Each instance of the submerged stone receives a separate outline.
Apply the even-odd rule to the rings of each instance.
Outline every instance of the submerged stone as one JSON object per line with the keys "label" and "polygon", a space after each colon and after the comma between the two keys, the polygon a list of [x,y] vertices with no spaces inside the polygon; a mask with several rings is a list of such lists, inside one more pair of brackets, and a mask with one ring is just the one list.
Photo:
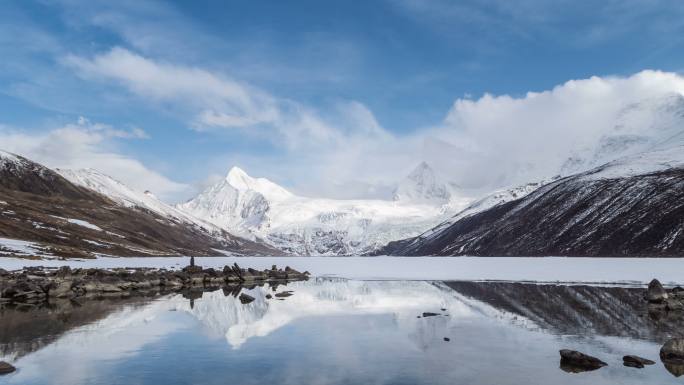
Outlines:
{"label": "submerged stone", "polygon": [[10,364],[6,362],[2,361],[0,361],[0,375],[8,374],[13,372],[16,371],[16,368]]}
{"label": "submerged stone", "polygon": [[637,368],[644,368],[645,365],[651,365],[655,364],[655,362],[638,356],[632,355],[627,355],[623,357],[623,365],[625,366]]}
{"label": "submerged stone", "polygon": [[241,295],[240,293],[239,299],[242,304],[247,304],[252,302],[256,299],[255,298],[247,294],[243,293]]}
{"label": "submerged stone", "polygon": [[684,338],[674,338],[667,341],[661,348],[660,353],[660,357],[663,362],[667,361],[675,363],[684,364]]}

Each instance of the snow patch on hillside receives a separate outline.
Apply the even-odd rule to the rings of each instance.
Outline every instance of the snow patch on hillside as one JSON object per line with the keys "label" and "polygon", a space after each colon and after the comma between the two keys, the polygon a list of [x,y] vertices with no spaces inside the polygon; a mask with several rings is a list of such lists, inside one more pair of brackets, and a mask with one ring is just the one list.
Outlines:
{"label": "snow patch on hillside", "polygon": [[0,255],[7,254],[22,257],[30,256],[34,256],[47,257],[43,250],[43,247],[37,243],[33,242],[7,238],[0,237]]}
{"label": "snow patch on hillside", "polygon": [[220,229],[213,225],[182,211],[159,200],[150,191],[140,192],[134,190],[122,183],[112,178],[93,169],[80,169],[76,170],[64,169],[55,169],[58,173],[71,182],[75,184],[97,192],[108,197],[115,202],[125,207],[146,209],[174,221],[178,221],[198,226],[212,233],[220,232]]}

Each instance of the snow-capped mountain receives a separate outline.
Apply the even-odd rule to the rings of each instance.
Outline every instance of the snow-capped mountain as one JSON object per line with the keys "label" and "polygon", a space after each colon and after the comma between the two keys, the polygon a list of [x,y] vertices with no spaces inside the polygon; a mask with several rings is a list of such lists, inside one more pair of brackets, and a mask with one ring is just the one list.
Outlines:
{"label": "snow-capped mountain", "polygon": [[659,97],[649,98],[625,106],[619,111],[612,129],[600,137],[593,145],[578,149],[575,154],[566,161],[559,172],[562,176],[566,176],[586,171],[617,159],[663,148],[684,144],[684,97],[680,94],[667,94]]}
{"label": "snow-capped mountain", "polygon": [[122,184],[93,170],[66,171],[60,170],[61,174],[26,158],[0,150],[0,256],[92,258],[98,255],[118,256],[223,255],[227,253],[244,254],[275,254],[277,250],[262,244],[239,238],[216,226],[193,217],[161,202],[149,194],[135,192]]}
{"label": "snow-capped mountain", "polygon": [[676,145],[622,158],[586,172],[563,178],[540,187],[523,198],[500,204],[433,229],[417,237],[391,243],[377,253],[396,255],[488,255],[492,256],[521,255],[543,256],[554,255],[577,256],[681,256],[684,251],[684,145]]}
{"label": "snow-capped mountain", "polygon": [[343,200],[312,198],[298,196],[264,178],[253,178],[237,167],[232,168],[226,177],[188,202],[178,205],[178,209],[228,230],[262,240],[287,252],[302,255],[342,255],[369,252],[391,241],[418,234],[439,223],[467,205],[470,199],[458,196],[438,180],[430,167],[424,163],[419,165],[397,189],[394,200]]}
{"label": "snow-capped mountain", "polygon": [[220,228],[214,225],[193,216],[159,200],[149,191],[141,192],[135,191],[129,187],[111,177],[93,169],[54,169],[60,175],[74,184],[89,189],[106,196],[116,202],[126,207],[146,209],[174,221],[178,221],[197,226],[211,232],[220,232]]}
{"label": "snow-capped mountain", "polygon": [[398,202],[417,203],[424,203],[432,205],[444,205],[449,203],[455,191],[456,187],[452,184],[441,181],[437,176],[434,170],[425,162],[421,162],[396,188],[393,195],[393,200]]}
{"label": "snow-capped mountain", "polygon": [[273,203],[291,200],[295,196],[285,189],[263,178],[253,178],[238,167],[233,167],[224,179],[204,191],[192,200],[176,206],[182,211],[226,229],[230,229],[243,234],[249,234],[254,230],[259,231],[269,226],[268,213]]}
{"label": "snow-capped mountain", "polygon": [[530,183],[520,186],[513,187],[508,189],[504,189],[493,192],[471,203],[465,208],[449,218],[437,226],[421,234],[417,238],[429,237],[434,234],[439,232],[456,222],[462,219],[480,212],[485,211],[493,207],[515,200],[523,198],[546,184],[558,179],[558,176],[550,179]]}

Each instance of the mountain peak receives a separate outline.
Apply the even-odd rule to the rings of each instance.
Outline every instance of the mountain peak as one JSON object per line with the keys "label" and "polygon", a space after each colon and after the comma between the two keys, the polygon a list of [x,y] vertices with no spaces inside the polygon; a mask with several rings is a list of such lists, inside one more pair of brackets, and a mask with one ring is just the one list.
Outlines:
{"label": "mountain peak", "polygon": [[421,203],[436,204],[440,205],[448,203],[451,197],[450,188],[448,184],[440,180],[432,168],[426,161],[421,161],[413,170],[398,186],[394,192],[393,201],[399,201]]}
{"label": "mountain peak", "polygon": [[289,191],[265,178],[254,178],[247,174],[244,170],[234,165],[229,171],[225,179],[228,184],[235,189],[241,191],[254,191],[259,193],[269,200],[284,200],[294,195]]}
{"label": "mountain peak", "polygon": [[434,179],[435,175],[434,171],[430,165],[425,161],[421,161],[413,170],[408,176],[409,180],[410,179],[416,180],[428,178]]}
{"label": "mountain peak", "polygon": [[245,190],[249,189],[254,185],[255,179],[249,176],[244,170],[237,166],[233,166],[229,171],[226,177],[226,181],[232,186],[236,188],[241,190]]}

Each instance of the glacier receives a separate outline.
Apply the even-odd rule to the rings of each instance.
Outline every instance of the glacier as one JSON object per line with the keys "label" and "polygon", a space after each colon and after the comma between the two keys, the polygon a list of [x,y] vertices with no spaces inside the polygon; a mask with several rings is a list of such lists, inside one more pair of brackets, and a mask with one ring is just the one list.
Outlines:
{"label": "glacier", "polygon": [[418,234],[436,225],[467,206],[472,198],[465,196],[452,184],[441,179],[430,166],[423,162],[403,181],[399,183],[393,198],[385,200],[348,200],[313,198],[299,196],[264,178],[254,178],[238,167],[233,167],[223,179],[187,202],[177,205],[177,209],[244,237],[263,241],[288,253],[298,255],[355,255],[368,253],[378,249],[390,241]]}

